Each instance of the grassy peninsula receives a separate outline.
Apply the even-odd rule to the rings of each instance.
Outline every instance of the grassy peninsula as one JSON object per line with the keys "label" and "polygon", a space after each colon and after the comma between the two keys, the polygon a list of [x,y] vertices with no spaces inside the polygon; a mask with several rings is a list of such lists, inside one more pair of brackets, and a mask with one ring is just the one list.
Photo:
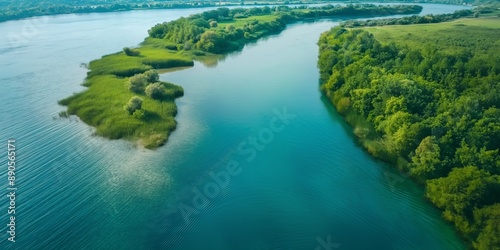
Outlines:
{"label": "grassy peninsula", "polygon": [[239,8],[235,9],[221,8],[181,18],[177,20],[156,25],[149,30],[149,35],[138,48],[125,48],[120,52],[102,57],[89,63],[87,77],[83,85],[89,89],[58,102],[68,107],[67,114],[79,116],[82,121],[96,128],[96,134],[111,139],[118,139],[122,138],[137,141],[146,148],[155,148],[164,144],[176,126],[175,117],[177,110],[174,100],[184,94],[182,88],[171,83],[159,82],[156,69],[191,66],[197,58],[226,53],[241,49],[245,44],[270,34],[279,33],[290,23],[308,19],[332,17],[343,15],[371,16],[419,13],[423,7],[417,6],[395,6],[351,5],[343,7],[328,6],[316,8],[301,7],[293,8],[282,6],[271,9],[270,7],[256,8]]}
{"label": "grassy peninsula", "polygon": [[[488,11],[476,18],[470,17],[441,23],[377,26],[394,20],[359,23],[353,26],[372,26],[376,27],[353,28],[337,27],[323,34],[318,42],[320,52],[318,64],[321,72],[322,83],[321,87],[336,108],[354,128],[354,132],[364,147],[374,156],[394,164],[397,168],[425,186],[427,199],[443,211],[443,217],[452,223],[473,249],[500,249],[500,42],[500,15]],[[415,22],[426,22],[416,17]]]}

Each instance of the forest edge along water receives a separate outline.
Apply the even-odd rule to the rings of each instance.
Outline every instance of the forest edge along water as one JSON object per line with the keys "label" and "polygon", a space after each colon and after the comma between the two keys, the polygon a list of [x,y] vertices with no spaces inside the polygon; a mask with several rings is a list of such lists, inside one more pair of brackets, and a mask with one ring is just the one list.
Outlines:
{"label": "forest edge along water", "polygon": [[[322,77],[322,89],[336,108],[354,128],[354,132],[371,155],[395,165],[398,169],[417,181],[426,185],[426,196],[435,205],[444,210],[443,217],[452,223],[474,249],[492,249],[500,247],[499,229],[491,225],[499,225],[500,189],[500,142],[500,111],[497,106],[500,101],[500,68],[498,61],[500,48],[496,41],[500,40],[500,12],[496,4],[475,11],[474,19],[470,10],[428,17],[417,17],[359,22],[352,22],[351,27],[369,26],[371,28],[352,28],[336,27],[323,34],[318,43],[320,47],[319,66]],[[448,119],[461,120],[457,123],[449,123]],[[405,24],[392,26],[382,26],[389,24]],[[464,100],[477,100],[469,104]],[[463,16],[470,17],[450,21]]]}

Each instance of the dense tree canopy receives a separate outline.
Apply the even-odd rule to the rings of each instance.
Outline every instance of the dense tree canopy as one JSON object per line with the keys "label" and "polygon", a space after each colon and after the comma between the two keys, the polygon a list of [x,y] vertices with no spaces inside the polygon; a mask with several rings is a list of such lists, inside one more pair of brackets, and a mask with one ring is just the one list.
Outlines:
{"label": "dense tree canopy", "polygon": [[349,29],[337,27],[323,34],[319,41],[320,52],[318,64],[320,69],[323,90],[329,97],[339,112],[346,116],[347,120],[355,126],[355,131],[369,152],[380,158],[393,163],[418,181],[427,184],[427,197],[434,204],[444,210],[444,217],[455,224],[458,230],[478,249],[500,249],[500,239],[498,208],[500,200],[500,60],[500,18],[485,18],[422,26],[418,25],[363,29]]}

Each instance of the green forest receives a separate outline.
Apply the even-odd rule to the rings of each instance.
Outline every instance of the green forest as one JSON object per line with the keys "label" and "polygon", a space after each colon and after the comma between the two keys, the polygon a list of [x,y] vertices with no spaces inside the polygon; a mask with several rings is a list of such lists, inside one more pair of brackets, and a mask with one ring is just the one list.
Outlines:
{"label": "green forest", "polygon": [[154,69],[160,69],[193,66],[193,60],[202,60],[240,49],[246,44],[264,36],[282,31],[287,24],[301,20],[330,17],[346,14],[352,15],[373,16],[406,13],[419,13],[423,7],[413,5],[397,6],[353,5],[342,7],[329,5],[318,8],[303,7],[293,8],[282,6],[274,8],[267,7],[257,8],[237,9],[220,8],[172,21],[156,25],[149,30],[149,35],[138,48],[125,48],[120,52],[102,57],[89,63],[87,77],[83,85],[89,88],[58,102],[68,107],[66,111],[61,112],[60,116],[77,115],[84,122],[96,128],[95,134],[112,139],[130,139],[147,148],[156,148],[165,144],[170,134],[176,127],[175,117],[177,110],[174,100],[184,94],[182,88],[173,84],[159,81],[158,74]]}
{"label": "green forest", "polygon": [[319,38],[319,65],[322,83],[321,88],[337,109],[353,127],[355,134],[367,151],[376,157],[393,164],[403,173],[426,186],[426,196],[430,202],[442,210],[444,218],[451,222],[474,249],[500,249],[500,28],[500,17],[494,14],[478,18],[464,18],[444,23],[364,27],[360,28],[334,27]]}

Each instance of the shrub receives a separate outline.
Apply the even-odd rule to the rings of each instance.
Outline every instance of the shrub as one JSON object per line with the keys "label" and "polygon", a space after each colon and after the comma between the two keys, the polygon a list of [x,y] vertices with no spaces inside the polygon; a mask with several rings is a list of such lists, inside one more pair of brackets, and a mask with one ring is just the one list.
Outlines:
{"label": "shrub", "polygon": [[226,30],[230,32],[234,31],[236,29],[235,26],[230,24],[231,25],[227,25],[226,28]]}
{"label": "shrub", "polygon": [[129,90],[135,93],[142,93],[144,92],[144,88],[148,81],[147,77],[143,74],[137,74],[133,76],[129,78],[129,79],[127,82],[127,86]]}
{"label": "shrub", "polygon": [[158,82],[159,80],[159,75],[157,71],[153,69],[152,69],[145,72],[144,75],[146,78],[147,82],[151,83]]}
{"label": "shrub", "polygon": [[146,88],[145,92],[147,96],[153,99],[162,100],[165,96],[165,88],[161,83],[157,82],[158,83],[149,84]]}
{"label": "shrub", "polygon": [[191,50],[193,45],[194,44],[190,41],[186,41],[184,44],[183,49],[186,50]]}
{"label": "shrub", "polygon": [[135,110],[133,113],[133,117],[137,119],[142,120],[145,116],[145,112],[141,109],[137,109],[139,110]]}
{"label": "shrub", "polygon": [[132,49],[128,47],[124,47],[123,50],[127,56],[138,56],[140,55],[140,51],[136,50],[137,49]]}
{"label": "shrub", "polygon": [[135,110],[140,110],[142,107],[143,99],[137,96],[134,96],[130,98],[127,104],[127,105],[124,106],[124,110],[128,111],[130,115],[135,114],[133,113],[137,111]]}

